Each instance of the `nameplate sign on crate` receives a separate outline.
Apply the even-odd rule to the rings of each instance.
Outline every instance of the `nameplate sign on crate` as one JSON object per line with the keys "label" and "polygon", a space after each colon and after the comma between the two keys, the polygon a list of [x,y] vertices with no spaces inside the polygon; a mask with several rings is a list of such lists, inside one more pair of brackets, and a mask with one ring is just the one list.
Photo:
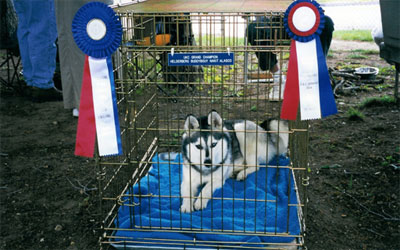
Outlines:
{"label": "nameplate sign on crate", "polygon": [[223,65],[234,65],[234,53],[230,52],[230,53],[219,52],[217,53],[173,53],[175,54],[168,53],[168,66],[202,66]]}

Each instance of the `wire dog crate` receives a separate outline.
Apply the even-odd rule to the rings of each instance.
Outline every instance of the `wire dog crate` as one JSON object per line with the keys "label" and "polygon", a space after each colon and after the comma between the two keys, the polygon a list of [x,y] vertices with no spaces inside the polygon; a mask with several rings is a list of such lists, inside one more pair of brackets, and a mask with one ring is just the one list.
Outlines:
{"label": "wire dog crate", "polygon": [[[304,244],[305,221],[308,178],[307,172],[308,122],[289,122],[289,129],[280,126],[272,130],[262,122],[271,118],[279,119],[285,73],[275,74],[270,73],[272,57],[276,56],[281,72],[286,72],[289,43],[283,28],[283,12],[291,1],[268,1],[246,0],[167,1],[150,0],[145,2],[114,8],[121,20],[124,32],[122,45],[113,58],[124,156],[97,158],[104,231],[100,244],[104,248],[133,249],[300,249]],[[258,164],[258,170],[243,180],[228,178],[221,188],[213,190],[210,197],[204,197],[197,193],[191,198],[201,200],[206,198],[210,200],[205,208],[182,212],[181,205],[184,198],[181,192],[183,162],[182,141],[187,115],[191,114],[197,117],[205,116],[215,109],[224,121],[245,120],[262,126],[250,131],[241,131],[244,137],[256,134],[256,138],[264,136],[289,135],[289,149],[287,155],[277,155],[272,161]],[[199,59],[208,61],[175,66],[170,57],[174,55],[200,55],[209,55]],[[218,59],[214,65],[211,60],[219,53],[227,54],[234,62],[227,65]],[[231,167],[221,163],[222,170]],[[247,144],[242,151],[251,147]]]}

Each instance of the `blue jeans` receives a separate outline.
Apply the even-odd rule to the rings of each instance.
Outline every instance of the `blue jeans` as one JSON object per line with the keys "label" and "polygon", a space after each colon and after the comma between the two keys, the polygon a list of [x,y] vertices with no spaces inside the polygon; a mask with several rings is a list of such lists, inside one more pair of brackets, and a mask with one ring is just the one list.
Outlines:
{"label": "blue jeans", "polygon": [[57,51],[55,43],[57,37],[57,33],[54,4],[54,0],[14,0],[14,5],[18,18],[18,27],[17,32],[24,77],[27,85],[45,89],[54,87],[53,78],[56,66],[56,55]]}

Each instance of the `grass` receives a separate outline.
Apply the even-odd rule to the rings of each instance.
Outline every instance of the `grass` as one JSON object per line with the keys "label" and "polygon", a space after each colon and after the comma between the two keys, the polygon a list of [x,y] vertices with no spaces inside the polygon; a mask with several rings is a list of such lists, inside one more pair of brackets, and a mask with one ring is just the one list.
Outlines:
{"label": "grass", "polygon": [[353,64],[349,62],[340,62],[338,63],[337,63],[336,67],[340,70],[353,70],[359,67],[365,67],[368,65],[360,64]]}
{"label": "grass", "polygon": [[334,39],[350,41],[366,41],[371,42],[373,41],[370,30],[339,30],[333,32],[333,37]]}
{"label": "grass", "polygon": [[[350,54],[346,56],[346,59],[354,60],[361,59],[368,59],[370,55],[375,55],[379,54],[379,52],[378,50],[374,50],[368,49],[369,50],[359,49],[355,49],[357,50],[352,50]],[[329,53],[328,56],[329,58]]]}
{"label": "grass", "polygon": [[216,47],[225,46],[243,46],[244,44],[244,38],[240,37],[241,38],[233,37],[228,37],[222,38],[224,37],[219,37],[207,35],[203,35],[202,37],[196,38],[196,42],[199,46],[201,43],[201,46],[218,46]]}
{"label": "grass", "polygon": [[[210,83],[216,82],[217,83],[223,83],[224,81],[228,81],[234,74],[235,69],[234,68],[230,66],[226,67],[219,66],[215,66],[213,67],[203,67],[204,72],[204,76],[205,82]],[[224,69],[223,71],[221,70]]]}
{"label": "grass", "polygon": [[350,107],[346,114],[349,120],[356,121],[363,121],[365,117],[363,113],[357,109]]}
{"label": "grass", "polygon": [[380,68],[379,73],[381,75],[387,76],[393,74],[394,74],[395,70],[395,66],[393,64],[392,66],[384,67]]}
{"label": "grass", "polygon": [[359,53],[352,53],[350,54],[345,58],[350,59],[366,59],[369,58],[365,55],[363,55]]}
{"label": "grass", "polygon": [[400,164],[400,159],[396,160],[396,157],[391,156],[393,155],[389,155],[385,157],[383,162],[382,163],[383,166],[386,167],[392,164]]}
{"label": "grass", "polygon": [[387,83],[383,83],[385,84],[378,84],[374,86],[374,90],[375,89],[379,91],[382,91],[386,89],[391,88],[392,85]]}
{"label": "grass", "polygon": [[359,49],[355,49],[357,50],[352,50],[353,53],[358,53],[364,55],[375,55],[379,54],[379,51],[378,50],[374,50],[368,49],[369,50]]}
{"label": "grass", "polygon": [[376,97],[368,98],[365,100],[360,104],[360,108],[372,107],[377,106],[388,106],[395,105],[396,103],[395,97],[386,95],[381,97]]}
{"label": "grass", "polygon": [[286,52],[283,54],[283,55],[282,59],[285,60],[289,60],[290,56],[290,53]]}

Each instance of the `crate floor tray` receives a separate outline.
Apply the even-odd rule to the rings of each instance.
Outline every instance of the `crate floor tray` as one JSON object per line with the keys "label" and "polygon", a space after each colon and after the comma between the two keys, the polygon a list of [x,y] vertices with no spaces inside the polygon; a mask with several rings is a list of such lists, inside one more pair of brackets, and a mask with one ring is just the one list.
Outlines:
{"label": "crate floor tray", "polygon": [[224,248],[234,249],[240,246],[255,249],[273,244],[290,243],[300,235],[299,207],[292,170],[286,167],[289,163],[289,159],[283,156],[277,157],[271,161],[267,167],[262,167],[256,172],[249,175],[245,181],[239,181],[229,178],[222,188],[215,191],[206,208],[202,210],[189,213],[180,213],[180,207],[181,203],[180,192],[182,158],[180,154],[173,154],[172,160],[167,159],[169,154],[156,154],[152,160],[153,164],[148,173],[136,184],[128,188],[127,192],[120,199],[124,201],[119,210],[118,215],[114,222],[116,229],[113,233],[110,242],[115,248],[174,248],[205,248],[209,249]]}

